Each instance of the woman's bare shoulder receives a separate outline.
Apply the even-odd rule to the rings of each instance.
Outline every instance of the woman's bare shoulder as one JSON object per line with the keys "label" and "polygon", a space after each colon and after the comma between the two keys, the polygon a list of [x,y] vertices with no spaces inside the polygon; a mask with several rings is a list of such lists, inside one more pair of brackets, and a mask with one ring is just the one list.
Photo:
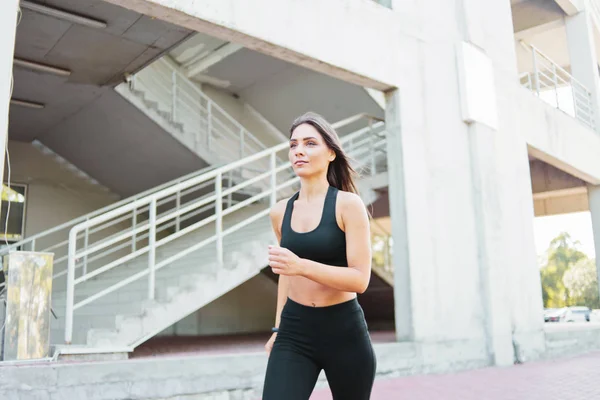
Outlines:
{"label": "woman's bare shoulder", "polygon": [[365,208],[365,205],[362,199],[358,194],[350,192],[339,190],[338,197],[337,201],[339,202],[343,209],[350,211],[355,211],[360,210]]}
{"label": "woman's bare shoulder", "polygon": [[271,208],[270,213],[270,215],[271,219],[276,220],[281,220],[285,212],[286,206],[288,199],[283,199],[279,201]]}

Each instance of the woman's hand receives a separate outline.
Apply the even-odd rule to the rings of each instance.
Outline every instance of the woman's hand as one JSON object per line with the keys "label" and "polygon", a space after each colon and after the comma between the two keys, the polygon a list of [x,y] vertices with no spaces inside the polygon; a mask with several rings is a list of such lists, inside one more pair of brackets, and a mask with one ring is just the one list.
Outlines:
{"label": "woman's hand", "polygon": [[285,248],[277,246],[269,246],[269,265],[274,273],[280,275],[293,276],[298,275],[302,275],[303,269],[302,260],[292,252]]}
{"label": "woman's hand", "polygon": [[302,260],[292,252],[286,248],[275,246],[269,246],[269,265],[274,273],[280,275],[293,276],[298,275],[302,275]]}
{"label": "woman's hand", "polygon": [[266,350],[268,355],[269,355],[273,347],[273,345],[277,336],[277,332],[273,333],[271,337],[265,345],[265,350]]}

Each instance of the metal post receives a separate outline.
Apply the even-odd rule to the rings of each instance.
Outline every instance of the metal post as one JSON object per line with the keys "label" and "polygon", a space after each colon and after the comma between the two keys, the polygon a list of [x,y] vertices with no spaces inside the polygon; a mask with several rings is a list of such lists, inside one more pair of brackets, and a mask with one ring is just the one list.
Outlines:
{"label": "metal post", "polygon": [[[228,186],[229,190],[232,186],[233,188],[233,170],[229,170],[228,175]],[[232,193],[229,193],[227,200],[227,203],[229,209],[232,205]]]}
{"label": "metal post", "polygon": [[35,251],[36,243],[36,239],[33,239],[31,243],[31,250],[32,252]]}
{"label": "metal post", "polygon": [[245,132],[243,128],[241,128],[240,131],[240,159],[244,158],[244,132]]}
{"label": "metal post", "polygon": [[[176,209],[177,213],[180,209],[181,205],[181,191],[178,191],[176,197]],[[179,232],[180,228],[180,214],[177,214],[176,219],[176,232]]]}
{"label": "metal post", "polygon": [[149,276],[149,284],[148,299],[153,300],[155,296],[155,253],[156,249],[155,245],[156,239],[156,211],[157,205],[156,198],[153,198],[150,204],[149,231],[149,246],[148,244],[149,252],[148,260]]}
{"label": "metal post", "polygon": [[271,172],[270,181],[271,187],[270,202],[271,208],[275,205],[277,201],[277,181],[276,166],[277,168],[276,161],[276,153],[272,152],[270,156],[270,168]]}
{"label": "metal post", "polygon": [[212,146],[212,108],[212,103],[208,101],[207,110],[207,121],[208,125],[207,138],[207,144],[209,151],[211,150]]}
{"label": "metal post", "polygon": [[553,80],[555,93],[556,103],[556,107],[560,109],[559,105],[558,88],[557,75],[556,64],[553,63],[552,66]]}
{"label": "metal post", "polygon": [[132,252],[136,252],[137,240],[136,228],[137,222],[137,208],[134,208],[132,212],[133,212],[132,219],[132,245],[131,243]]}
{"label": "metal post", "polygon": [[75,277],[75,264],[77,237],[78,230],[72,229],[69,234],[67,269],[66,307],[65,318],[65,343],[70,345],[72,340],[73,322],[74,295]]}
{"label": "metal post", "polygon": [[376,137],[374,134],[372,126],[373,121],[369,117],[369,127],[370,149],[370,158],[371,164],[370,168],[371,176],[374,176],[376,173],[376,160],[375,155],[376,157],[375,148]]}
{"label": "metal post", "polygon": [[532,48],[533,64],[533,71],[535,83],[535,90],[537,95],[539,96],[540,92],[540,86],[538,69],[537,64],[537,57],[535,48]]}
{"label": "metal post", "polygon": [[177,75],[175,70],[173,70],[172,75],[172,111],[171,113],[172,121],[176,121],[177,103]]}
{"label": "metal post", "polygon": [[216,225],[216,240],[217,260],[219,265],[222,266],[223,264],[223,248],[222,225],[222,174],[223,173],[219,172],[215,179],[215,191],[216,197],[215,201]]}
{"label": "metal post", "polygon": [[[89,228],[87,225],[85,229],[84,244],[84,250],[87,251],[89,243]],[[83,261],[82,276],[85,276],[87,273],[87,264],[88,256],[87,252],[84,256]],[[86,218],[86,222],[88,222],[90,218]]]}

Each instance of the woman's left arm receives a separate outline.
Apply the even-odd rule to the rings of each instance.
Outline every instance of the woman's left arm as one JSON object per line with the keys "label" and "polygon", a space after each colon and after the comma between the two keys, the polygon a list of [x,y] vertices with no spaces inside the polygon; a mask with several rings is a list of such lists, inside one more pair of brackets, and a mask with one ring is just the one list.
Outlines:
{"label": "woman's left arm", "polygon": [[274,273],[289,276],[298,275],[338,290],[343,291],[361,293],[365,292],[369,284],[371,272],[371,255],[369,219],[364,204],[358,195],[345,193],[343,197],[338,197],[342,206],[341,215],[345,230],[348,268],[343,268],[327,265],[298,257],[288,249],[272,245],[269,250],[270,265]]}

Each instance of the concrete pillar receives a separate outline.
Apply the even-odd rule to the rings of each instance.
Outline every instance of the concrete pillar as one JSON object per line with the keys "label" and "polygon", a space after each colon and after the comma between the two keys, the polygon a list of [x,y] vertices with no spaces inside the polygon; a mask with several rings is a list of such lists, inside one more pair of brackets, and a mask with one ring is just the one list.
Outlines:
{"label": "concrete pillar", "polygon": [[588,188],[588,195],[590,214],[591,212],[593,234],[594,236],[595,252],[596,256],[595,257],[597,269],[599,289],[600,292],[600,185],[593,186],[589,185]]}
{"label": "concrete pillar", "polygon": [[571,73],[575,79],[583,85],[591,92],[592,100],[594,107],[594,117],[596,124],[596,130],[600,130],[598,126],[600,122],[600,83],[598,71],[598,62],[596,54],[596,49],[594,41],[594,25],[592,14],[592,10],[584,10],[573,16],[569,16],[565,17],[565,23],[571,68]]}
{"label": "concrete pillar", "polygon": [[[459,363],[461,356],[487,364],[511,365],[517,357],[521,361],[537,357],[544,349],[542,296],[533,235],[533,205],[526,143],[516,132],[519,110],[512,100],[514,90],[519,90],[509,2],[491,2],[484,7],[477,1],[462,1],[462,18],[448,20],[447,15],[457,12],[453,4],[443,0],[426,0],[422,7],[434,10],[423,31],[423,39],[416,43],[418,57],[412,57],[413,69],[405,72],[398,90],[387,93],[386,122],[388,137],[389,202],[394,242],[394,282],[396,326],[398,339],[411,339],[420,345],[424,364]],[[476,118],[466,119],[459,98],[469,95],[459,89],[456,44],[461,41],[473,42],[493,63],[492,75],[487,82],[494,86],[498,127]]]}
{"label": "concrete pillar", "polygon": [[17,16],[19,0],[3,0],[2,5],[2,12],[0,12],[0,176],[4,176],[3,174],[5,151],[8,133],[8,115],[10,103],[10,94],[15,41]]}
{"label": "concrete pillar", "polygon": [[394,285],[394,297],[396,337],[398,341],[409,341],[413,339],[412,309],[411,302],[411,286],[408,247],[408,235],[406,213],[403,160],[403,153],[400,108],[400,94],[397,89],[386,94],[386,119],[388,166],[388,172],[389,182],[393,182],[389,187],[389,207],[392,231],[393,243]]}

